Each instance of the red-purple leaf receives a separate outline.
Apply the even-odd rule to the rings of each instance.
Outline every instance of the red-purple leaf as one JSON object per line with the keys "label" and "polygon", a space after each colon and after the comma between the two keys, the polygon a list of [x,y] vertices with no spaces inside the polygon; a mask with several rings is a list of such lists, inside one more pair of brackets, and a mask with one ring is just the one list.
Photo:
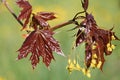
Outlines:
{"label": "red-purple leaf", "polygon": [[25,20],[24,24],[23,25],[23,29],[26,27],[29,22],[29,19],[31,15],[32,11],[32,7],[28,1],[24,0],[18,0],[16,3],[18,4],[20,8],[22,8],[21,12],[18,17],[19,20]]}
{"label": "red-purple leaf", "polygon": [[41,28],[46,27],[50,27],[47,21],[46,21],[37,15],[34,15],[34,20],[35,18],[37,22],[39,26],[40,24],[40,27],[43,27]]}
{"label": "red-purple leaf", "polygon": [[40,59],[40,55],[42,57],[43,61],[47,67],[50,65],[52,59],[54,59],[54,57],[52,53],[54,51],[59,54],[63,56],[64,56],[64,55],[61,49],[60,48],[58,41],[56,41],[52,36],[53,34],[54,33],[48,30],[38,30],[36,31],[31,32],[31,33],[26,39],[21,47],[18,51],[19,51],[18,58],[19,59],[21,59],[27,57],[28,54],[31,53],[31,58],[30,56],[31,63],[33,68],[35,68],[35,66],[39,63]]}
{"label": "red-purple leaf", "polygon": [[56,15],[52,12],[38,12],[37,14],[33,14],[32,21],[32,26],[30,27],[33,27],[36,31],[36,29],[39,24],[39,28],[43,28],[41,29],[45,28],[48,29],[50,27],[47,21],[50,20],[57,18],[53,15]]}
{"label": "red-purple leaf", "polygon": [[51,20],[56,18],[55,15],[55,13],[51,12],[38,12],[37,15],[38,17],[44,19],[46,21]]}

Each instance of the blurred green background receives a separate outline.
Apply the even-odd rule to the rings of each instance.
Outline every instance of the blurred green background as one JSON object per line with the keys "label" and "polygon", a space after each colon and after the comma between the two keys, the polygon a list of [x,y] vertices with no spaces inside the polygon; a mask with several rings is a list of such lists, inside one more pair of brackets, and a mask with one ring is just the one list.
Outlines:
{"label": "blurred green background", "polygon": [[[52,61],[52,62],[50,66],[50,70],[47,69],[44,64],[40,62],[34,70],[32,68],[29,60],[29,56],[25,59],[20,60],[16,62],[16,58],[18,54],[16,51],[20,48],[24,39],[21,35],[25,33],[24,31],[22,32],[20,31],[21,27],[13,17],[7,10],[1,2],[0,4],[0,80],[120,80],[120,42],[116,41],[112,42],[117,45],[115,50],[113,51],[112,55],[106,57],[105,56],[106,60],[102,73],[99,69],[92,70],[92,77],[88,78],[82,74],[82,72],[75,71],[71,74],[70,75],[66,69],[67,62],[67,58],[60,56],[55,53],[54,52],[55,60],[56,61]],[[117,36],[120,38],[120,0],[89,0],[90,2],[89,9],[88,11],[93,14],[96,20],[98,25],[102,28],[107,29],[109,29],[114,26],[114,32],[115,30]],[[52,22],[50,22],[52,26],[61,23],[70,19],[74,16],[77,12],[82,11],[80,0],[29,0],[30,2],[33,6],[34,12],[39,11],[51,11],[56,13],[57,17],[57,19]],[[69,55],[71,52],[71,47],[74,39],[72,36],[74,35],[74,31],[68,32],[67,30],[71,29],[74,25],[69,25],[64,28],[62,28],[58,30],[56,30],[57,34],[56,33],[55,37],[61,44],[61,46],[65,55]],[[18,15],[20,9],[16,5],[15,0],[8,0],[9,4]],[[83,51],[81,48],[77,55],[84,55]]]}

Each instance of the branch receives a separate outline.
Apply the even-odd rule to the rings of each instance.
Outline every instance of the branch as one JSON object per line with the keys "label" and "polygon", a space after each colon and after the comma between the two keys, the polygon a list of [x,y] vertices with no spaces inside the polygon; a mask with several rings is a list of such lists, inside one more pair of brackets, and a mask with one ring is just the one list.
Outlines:
{"label": "branch", "polygon": [[67,25],[75,23],[75,21],[69,20],[69,21],[59,24],[49,29],[53,31],[59,28],[61,28]]}
{"label": "branch", "polygon": [[6,0],[2,0],[3,3],[8,10],[18,22],[23,28],[23,24],[18,18],[17,20],[17,16],[12,9],[11,9]]}

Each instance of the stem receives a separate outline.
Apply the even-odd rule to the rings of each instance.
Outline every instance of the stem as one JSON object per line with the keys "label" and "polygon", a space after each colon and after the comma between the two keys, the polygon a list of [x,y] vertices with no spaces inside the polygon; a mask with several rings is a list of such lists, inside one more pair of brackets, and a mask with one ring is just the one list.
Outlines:
{"label": "stem", "polygon": [[12,9],[11,9],[6,0],[2,0],[3,3],[8,10],[18,22],[22,27],[23,25],[23,24],[17,17],[17,16]]}
{"label": "stem", "polygon": [[81,11],[83,12],[79,12],[74,16],[73,21],[75,21],[76,17],[80,14],[85,13],[85,11]]}
{"label": "stem", "polygon": [[70,24],[75,23],[75,21],[69,20],[69,21],[59,24],[49,29],[53,31],[59,28],[61,28],[65,26]]}

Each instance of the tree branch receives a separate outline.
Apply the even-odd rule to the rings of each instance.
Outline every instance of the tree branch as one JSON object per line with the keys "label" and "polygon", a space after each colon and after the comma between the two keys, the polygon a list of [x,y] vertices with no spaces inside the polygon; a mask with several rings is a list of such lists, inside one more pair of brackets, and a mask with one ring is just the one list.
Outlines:
{"label": "tree branch", "polygon": [[61,28],[65,26],[70,24],[75,23],[74,21],[70,20],[69,21],[59,24],[49,29],[53,31],[59,28]]}
{"label": "tree branch", "polygon": [[23,24],[18,18],[17,20],[17,16],[12,9],[11,9],[6,0],[2,0],[3,3],[8,10],[18,22],[23,28]]}

